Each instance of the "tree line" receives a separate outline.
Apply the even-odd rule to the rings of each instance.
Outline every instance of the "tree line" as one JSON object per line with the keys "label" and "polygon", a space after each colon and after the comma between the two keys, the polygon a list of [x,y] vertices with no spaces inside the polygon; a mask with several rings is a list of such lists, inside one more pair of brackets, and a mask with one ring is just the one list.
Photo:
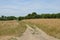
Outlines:
{"label": "tree line", "polygon": [[5,20],[3,21],[10,20],[18,20],[29,19],[37,19],[46,18],[44,19],[49,18],[47,19],[56,18],[60,18],[60,13],[52,14],[37,14],[36,12],[32,12],[32,13],[25,16],[21,16],[17,17],[13,16],[2,16],[1,15],[0,20]]}

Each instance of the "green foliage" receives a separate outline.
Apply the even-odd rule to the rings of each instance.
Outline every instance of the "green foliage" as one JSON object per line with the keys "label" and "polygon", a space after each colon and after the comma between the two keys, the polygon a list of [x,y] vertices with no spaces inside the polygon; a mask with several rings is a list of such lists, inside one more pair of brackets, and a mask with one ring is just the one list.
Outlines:
{"label": "green foliage", "polygon": [[58,13],[57,15],[56,13],[56,18],[60,18],[60,13]]}
{"label": "green foliage", "polygon": [[16,17],[14,16],[9,16],[8,15],[7,20],[16,20]]}
{"label": "green foliage", "polygon": [[7,16],[9,17],[5,16],[1,16],[0,19],[2,21],[6,20],[4,21],[9,20],[16,20],[16,17],[14,16]]}
{"label": "green foliage", "polygon": [[56,15],[57,14],[52,14],[51,13],[50,18],[57,18]]}
{"label": "green foliage", "polygon": [[54,13],[52,14],[47,13],[49,14],[40,14],[40,15],[35,12],[32,12],[32,14],[29,14],[23,17],[21,16],[17,17],[13,16],[2,16],[1,15],[0,20],[18,20],[29,19],[33,19],[44,18],[60,18],[60,13],[56,13],[55,15]]}
{"label": "green foliage", "polygon": [[24,18],[25,17],[21,17],[21,16],[16,19],[18,20],[23,20]]}
{"label": "green foliage", "polygon": [[37,14],[36,12],[32,12],[32,14],[29,14],[24,18],[28,19],[32,19],[36,18]]}

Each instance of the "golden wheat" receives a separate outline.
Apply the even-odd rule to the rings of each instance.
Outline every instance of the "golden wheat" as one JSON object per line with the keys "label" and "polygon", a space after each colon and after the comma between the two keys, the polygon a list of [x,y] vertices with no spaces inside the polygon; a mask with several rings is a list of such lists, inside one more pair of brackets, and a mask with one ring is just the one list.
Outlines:
{"label": "golden wheat", "polygon": [[60,19],[29,19],[31,20],[26,20],[26,22],[29,22],[27,23],[34,25],[32,24],[37,25],[37,27],[41,29],[47,33],[48,34],[57,38],[60,38]]}
{"label": "golden wheat", "polygon": [[14,36],[18,36],[22,35],[22,34],[26,29],[26,27],[22,21],[17,21],[13,20],[15,21],[0,21],[0,36],[5,36],[3,35],[8,36],[6,35],[12,36],[10,35]]}

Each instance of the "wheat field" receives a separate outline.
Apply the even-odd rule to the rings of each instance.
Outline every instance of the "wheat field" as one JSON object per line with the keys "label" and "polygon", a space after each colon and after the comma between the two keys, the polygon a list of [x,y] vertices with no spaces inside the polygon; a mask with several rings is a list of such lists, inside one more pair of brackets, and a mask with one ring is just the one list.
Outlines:
{"label": "wheat field", "polygon": [[60,38],[60,19],[29,19],[31,20],[26,20],[26,23],[30,24],[35,25],[39,28],[41,29],[49,35],[57,38]]}
{"label": "wheat field", "polygon": [[15,21],[0,21],[0,36],[21,36],[22,34],[26,29],[26,27],[22,21],[18,21],[14,20]]}
{"label": "wheat field", "polygon": [[41,29],[49,35],[60,39],[60,19],[25,19],[27,20],[22,21],[24,20],[20,21],[15,21],[17,20],[9,21],[0,21],[0,36],[21,36],[25,31],[27,27],[26,28],[26,24],[36,25],[37,27]]}

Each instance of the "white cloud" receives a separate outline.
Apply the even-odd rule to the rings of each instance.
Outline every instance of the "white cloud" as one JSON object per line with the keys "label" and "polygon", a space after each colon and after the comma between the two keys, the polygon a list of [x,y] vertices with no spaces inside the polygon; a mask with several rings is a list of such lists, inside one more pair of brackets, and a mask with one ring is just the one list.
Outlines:
{"label": "white cloud", "polygon": [[[49,3],[47,1],[44,1],[44,0],[30,0],[29,2],[28,0],[25,1],[25,0],[10,0],[9,4],[6,4],[4,5],[4,4],[2,4],[0,5],[0,14],[4,14],[4,15],[18,15],[21,14],[21,15],[24,15],[28,13],[31,13],[32,12],[35,11],[35,12],[41,12],[42,13],[42,12],[59,12],[60,11],[60,5],[59,5],[60,3],[58,4],[57,2],[59,1],[52,1],[52,2],[50,1]],[[11,2],[13,2],[11,3]],[[51,2],[51,3],[50,2]],[[56,3],[55,2],[56,2]],[[55,3],[55,4],[54,4]]]}

